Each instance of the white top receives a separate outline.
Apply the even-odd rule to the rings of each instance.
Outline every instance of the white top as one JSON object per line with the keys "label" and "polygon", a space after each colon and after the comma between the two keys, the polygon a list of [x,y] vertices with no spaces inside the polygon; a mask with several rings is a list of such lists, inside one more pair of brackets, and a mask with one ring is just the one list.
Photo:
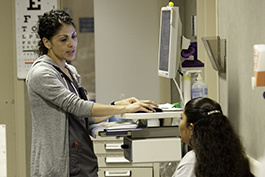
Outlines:
{"label": "white top", "polygon": [[186,153],[186,154],[181,160],[176,169],[172,177],[196,177],[195,174],[194,168],[195,166],[196,159],[194,151],[193,150]]}

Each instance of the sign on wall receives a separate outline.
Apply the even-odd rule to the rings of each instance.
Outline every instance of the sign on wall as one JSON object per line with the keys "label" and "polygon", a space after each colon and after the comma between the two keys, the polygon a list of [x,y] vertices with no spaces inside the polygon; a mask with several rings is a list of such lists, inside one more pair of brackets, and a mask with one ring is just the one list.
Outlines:
{"label": "sign on wall", "polygon": [[57,0],[16,0],[16,34],[17,56],[17,75],[18,79],[25,79],[28,71],[30,67],[36,59],[37,55],[35,51],[37,50],[37,46],[39,39],[37,33],[36,22],[37,24],[38,19],[43,13],[51,10],[52,9],[57,9]]}
{"label": "sign on wall", "polygon": [[5,124],[0,124],[0,177],[7,177],[7,163],[6,146],[6,128]]}

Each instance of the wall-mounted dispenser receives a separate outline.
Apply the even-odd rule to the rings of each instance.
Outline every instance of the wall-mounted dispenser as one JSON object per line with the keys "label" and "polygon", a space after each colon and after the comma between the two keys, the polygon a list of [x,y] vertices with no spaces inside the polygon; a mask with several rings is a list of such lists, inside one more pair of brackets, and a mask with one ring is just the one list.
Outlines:
{"label": "wall-mounted dispenser", "polygon": [[[253,91],[255,87],[264,87],[265,85],[265,44],[256,44],[253,46],[254,54],[254,77],[251,77],[252,87]],[[265,92],[263,92],[263,97],[265,100]]]}
{"label": "wall-mounted dispenser", "polygon": [[254,52],[254,77],[252,77],[252,88],[256,87],[265,86],[265,44],[257,44],[253,46]]}
{"label": "wall-mounted dispenser", "polygon": [[220,73],[226,73],[226,39],[222,39],[218,36],[214,36],[216,37],[202,37],[202,41],[203,43],[210,60],[213,68],[214,69]]}

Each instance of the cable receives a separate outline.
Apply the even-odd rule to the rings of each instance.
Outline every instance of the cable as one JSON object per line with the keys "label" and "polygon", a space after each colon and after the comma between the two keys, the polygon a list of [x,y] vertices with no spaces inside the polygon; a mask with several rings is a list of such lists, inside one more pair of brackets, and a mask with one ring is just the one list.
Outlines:
{"label": "cable", "polygon": [[176,82],[175,78],[172,78],[178,90],[181,100],[182,105],[184,106],[184,101],[182,93],[179,87],[177,82]]}
{"label": "cable", "polygon": [[178,73],[182,76],[185,75],[179,70],[178,69]]}

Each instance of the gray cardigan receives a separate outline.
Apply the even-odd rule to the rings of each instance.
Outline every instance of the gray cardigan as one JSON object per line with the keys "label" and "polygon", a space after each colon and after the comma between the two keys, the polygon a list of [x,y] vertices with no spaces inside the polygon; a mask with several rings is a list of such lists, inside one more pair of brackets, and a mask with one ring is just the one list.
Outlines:
{"label": "gray cardigan", "polygon": [[[67,89],[66,84],[61,76],[61,73],[54,68],[56,65],[53,60],[46,55],[43,55],[36,60],[29,71],[26,80],[32,112],[32,135],[31,158],[31,176],[38,177],[36,176],[47,177],[45,176],[54,177],[62,176],[66,177],[69,176],[69,138],[68,121],[66,111],[79,117],[89,117],[93,103],[93,102],[83,100]],[[80,77],[74,67],[66,63],[66,67],[71,71],[80,85]],[[92,117],[90,117],[90,122],[94,121]]]}

